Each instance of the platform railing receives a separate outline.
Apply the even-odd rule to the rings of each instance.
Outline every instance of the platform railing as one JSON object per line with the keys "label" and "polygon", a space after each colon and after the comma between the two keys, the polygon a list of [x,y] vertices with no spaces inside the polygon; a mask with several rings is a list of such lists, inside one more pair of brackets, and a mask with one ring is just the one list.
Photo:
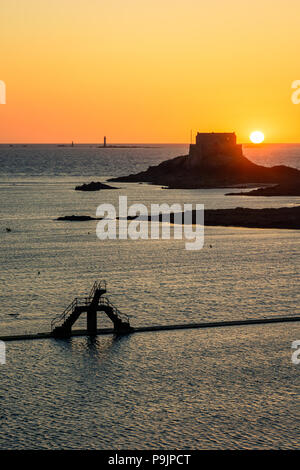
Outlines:
{"label": "platform railing", "polygon": [[78,304],[78,298],[75,298],[66,308],[61,315],[52,320],[51,325],[51,330],[52,330],[60,323],[65,321],[69,314],[73,312],[75,308]]}
{"label": "platform railing", "polygon": [[128,315],[122,312],[116,307],[110,301],[107,297],[101,297],[99,300],[99,305],[103,304],[108,306],[111,307],[114,313],[121,321],[126,321],[124,322],[129,323],[129,319]]}
{"label": "platform railing", "polygon": [[90,292],[89,297],[90,298],[92,299],[93,298],[96,291],[97,290],[105,290],[106,292],[106,282],[105,280],[101,280],[99,281],[95,281]]}

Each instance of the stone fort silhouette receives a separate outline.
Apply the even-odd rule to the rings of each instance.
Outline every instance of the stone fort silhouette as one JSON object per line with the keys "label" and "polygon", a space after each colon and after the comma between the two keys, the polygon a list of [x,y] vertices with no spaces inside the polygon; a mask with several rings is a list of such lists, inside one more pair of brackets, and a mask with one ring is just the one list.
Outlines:
{"label": "stone fort silhouette", "polygon": [[243,156],[242,149],[242,145],[236,143],[236,133],[200,133],[198,132],[196,136],[196,144],[190,144],[189,157],[189,162],[190,166],[197,166],[204,163],[213,163],[213,160],[231,159],[235,159]]}

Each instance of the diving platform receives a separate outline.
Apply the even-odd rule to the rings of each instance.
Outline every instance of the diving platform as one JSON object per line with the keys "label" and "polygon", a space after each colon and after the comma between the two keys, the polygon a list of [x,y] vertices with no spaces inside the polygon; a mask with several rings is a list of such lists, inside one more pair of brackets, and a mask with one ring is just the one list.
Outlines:
{"label": "diving platform", "polygon": [[72,328],[83,312],[87,314],[87,327],[86,334],[91,335],[97,335],[97,312],[104,312],[113,323],[113,332],[119,334],[124,334],[130,332],[132,329],[127,315],[120,312],[109,300],[109,299],[103,295],[106,294],[106,281],[102,280],[98,282],[96,281],[93,286],[88,297],[76,297],[69,306],[65,309],[63,313],[54,319],[51,324],[51,331],[52,337],[59,338],[67,338],[72,336]]}

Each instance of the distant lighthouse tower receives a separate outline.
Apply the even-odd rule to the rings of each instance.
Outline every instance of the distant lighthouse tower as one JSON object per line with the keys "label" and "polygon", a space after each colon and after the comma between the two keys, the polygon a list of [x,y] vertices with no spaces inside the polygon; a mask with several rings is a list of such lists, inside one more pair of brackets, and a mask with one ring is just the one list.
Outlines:
{"label": "distant lighthouse tower", "polygon": [[106,141],[106,136],[104,136],[104,142],[103,147],[106,147],[107,146]]}

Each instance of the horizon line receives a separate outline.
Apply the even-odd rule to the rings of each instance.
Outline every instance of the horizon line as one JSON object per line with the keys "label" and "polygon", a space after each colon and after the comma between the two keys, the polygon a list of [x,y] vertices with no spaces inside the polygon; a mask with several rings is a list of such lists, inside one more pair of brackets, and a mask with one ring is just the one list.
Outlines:
{"label": "horizon line", "polygon": [[[96,145],[101,147],[99,148],[109,148],[110,146],[125,145],[131,146],[154,145],[191,145],[191,143],[185,142],[112,142],[108,143],[106,147],[103,146],[103,142],[77,142],[73,141],[74,146],[79,145]],[[65,145],[72,146],[72,140],[67,142],[0,142],[0,145]],[[239,142],[239,144],[244,145],[250,145],[256,147],[267,145],[300,145],[300,141],[298,142],[263,142],[259,144],[256,144],[250,141],[248,142]]]}

